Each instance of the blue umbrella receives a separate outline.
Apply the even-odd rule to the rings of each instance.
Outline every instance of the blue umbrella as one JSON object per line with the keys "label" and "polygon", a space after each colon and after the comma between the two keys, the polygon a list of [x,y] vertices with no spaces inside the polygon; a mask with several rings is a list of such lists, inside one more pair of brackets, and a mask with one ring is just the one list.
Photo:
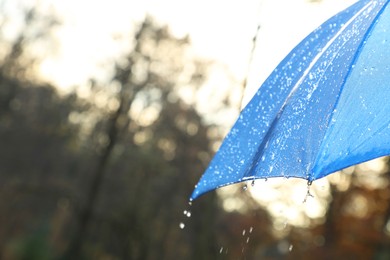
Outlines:
{"label": "blue umbrella", "polygon": [[234,183],[261,178],[282,177],[294,177],[306,179],[310,182],[352,165],[382,156],[390,154],[390,11],[389,0],[362,0],[331,18],[304,39],[277,67],[264,83],[241,113],[197,185],[191,197],[193,199],[208,191]]}

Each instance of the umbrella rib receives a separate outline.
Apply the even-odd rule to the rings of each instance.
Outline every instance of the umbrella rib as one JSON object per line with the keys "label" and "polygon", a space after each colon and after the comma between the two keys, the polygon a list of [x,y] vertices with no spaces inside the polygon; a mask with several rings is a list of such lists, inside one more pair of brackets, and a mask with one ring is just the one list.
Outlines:
{"label": "umbrella rib", "polygon": [[[375,20],[377,19],[375,18],[380,16],[387,5],[388,3],[389,5],[389,1],[386,3],[385,3],[381,10],[374,19]],[[367,36],[371,31],[374,25],[373,23],[368,29],[366,33],[363,38],[364,40]],[[375,135],[380,132],[384,129],[387,128],[386,125],[383,125],[383,126],[373,133],[373,135]],[[363,145],[369,140],[367,139],[366,139],[357,146],[354,148],[357,149]],[[354,59],[355,61],[359,55],[356,52]],[[375,118],[372,118],[371,122],[375,121]],[[363,39],[361,45],[362,45],[364,41]],[[337,106],[337,101],[335,106]]]}
{"label": "umbrella rib", "polygon": [[[366,39],[368,34],[370,33],[374,25],[374,22],[367,30],[364,36],[363,37],[359,47],[357,48],[360,49],[361,49],[361,47],[364,43],[364,39]],[[384,4],[380,12],[378,12],[378,13],[374,19],[375,21],[376,19],[376,17],[380,16],[387,5],[388,3],[389,5],[389,1],[386,1],[388,2]],[[356,52],[353,59],[352,63],[353,65],[356,61],[360,53],[361,52]],[[336,101],[334,107],[338,107],[337,106],[339,102],[340,96],[339,96]],[[348,73],[345,78],[346,80],[349,76],[349,73]],[[368,7],[367,5],[364,9]],[[372,3],[370,1],[370,3],[368,5]]]}
{"label": "umbrella rib", "polygon": [[[365,34],[362,38],[362,40],[358,48],[359,49],[361,49],[361,47],[364,43],[364,38],[365,40],[368,34],[369,34],[372,29],[374,25],[373,23],[367,30]],[[353,64],[355,64],[356,61],[360,53],[361,52],[356,52],[353,58],[352,63]],[[374,19],[375,20],[377,19],[375,18],[381,15],[383,11],[385,6],[389,3],[389,1],[383,5],[382,10],[378,13]],[[336,108],[339,102],[340,96],[338,96],[334,105],[334,108]],[[371,0],[370,3],[369,3],[363,8],[364,10],[362,10],[357,14],[359,14],[363,11],[373,2]],[[345,80],[346,79],[349,77],[349,73],[345,76]],[[351,20],[355,18],[354,16]],[[329,123],[331,121],[330,119]]]}
{"label": "umbrella rib", "polygon": [[321,57],[326,51],[333,43],[355,19],[371,5],[371,2],[370,2],[343,25],[339,31],[332,37],[330,41],[328,41],[326,45],[321,50],[314,58],[309,65],[292,89],[286,100],[282,106],[282,108],[280,114],[284,109],[292,95],[296,92],[298,88],[314,66]]}

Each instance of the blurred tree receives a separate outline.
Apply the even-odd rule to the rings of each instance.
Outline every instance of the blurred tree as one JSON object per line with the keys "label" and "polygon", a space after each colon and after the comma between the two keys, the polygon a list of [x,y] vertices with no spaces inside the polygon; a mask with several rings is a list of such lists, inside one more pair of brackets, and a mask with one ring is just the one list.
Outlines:
{"label": "blurred tree", "polygon": [[[117,65],[111,84],[119,88],[118,94],[112,94],[101,112],[104,116],[92,132],[90,142],[97,140],[97,164],[90,177],[85,204],[81,210],[73,241],[65,254],[65,258],[77,257],[86,238],[87,228],[91,221],[94,211],[97,219],[104,218],[93,230],[108,230],[101,233],[92,232],[92,238],[104,234],[100,239],[112,245],[113,232],[105,233],[114,229],[117,242],[112,247],[122,246],[120,256],[124,258],[139,259],[162,259],[187,258],[192,255],[196,259],[208,258],[218,251],[207,242],[214,239],[214,233],[207,225],[195,224],[199,222],[206,224],[203,217],[191,219],[192,225],[196,225],[199,237],[182,239],[179,226],[184,210],[189,207],[187,203],[188,193],[210,155],[210,146],[208,136],[208,128],[194,109],[183,101],[178,94],[179,88],[188,87],[195,89],[203,83],[206,71],[201,62],[188,59],[188,38],[178,39],[171,36],[167,28],[156,26],[148,17],[141,25],[135,35],[132,51]],[[211,199],[201,204],[208,208],[207,219],[212,219],[218,209],[215,200]],[[104,92],[110,97],[109,88],[94,86],[95,93]],[[111,219],[111,223],[104,224],[107,219]],[[96,200],[100,193],[101,203]]]}
{"label": "blurred tree", "polygon": [[[30,252],[31,260],[33,255],[48,256],[49,240],[46,241],[48,233],[39,231],[46,227],[56,208],[56,204],[58,200],[69,197],[71,193],[72,173],[75,168],[77,155],[77,139],[78,127],[67,120],[71,110],[77,110],[76,97],[72,95],[64,97],[60,97],[51,85],[37,83],[37,77],[31,77],[35,72],[35,63],[41,57],[32,51],[41,40],[47,39],[51,28],[55,23],[53,19],[46,15],[40,15],[37,9],[23,9],[14,17],[6,13],[8,1],[4,1],[0,13],[0,136],[1,140],[0,153],[0,210],[1,214],[0,245],[0,257],[4,259],[17,259]],[[22,21],[16,27],[13,22],[18,16]],[[4,32],[10,32],[9,28],[14,28],[12,37]],[[45,247],[46,252],[39,252],[37,247]]]}

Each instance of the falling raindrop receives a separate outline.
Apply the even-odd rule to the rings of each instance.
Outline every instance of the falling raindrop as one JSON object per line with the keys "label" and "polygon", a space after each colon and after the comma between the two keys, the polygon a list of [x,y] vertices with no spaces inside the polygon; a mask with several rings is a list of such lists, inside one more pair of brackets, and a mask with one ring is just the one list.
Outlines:
{"label": "falling raindrop", "polygon": [[191,212],[189,211],[187,211],[186,215],[188,218],[191,217]]}
{"label": "falling raindrop", "polygon": [[255,180],[252,180],[251,185],[253,188],[255,185]]}
{"label": "falling raindrop", "polygon": [[242,189],[245,191],[248,189],[247,185],[245,184]]}
{"label": "falling raindrop", "polygon": [[248,244],[250,240],[250,237],[247,237],[246,242]]}
{"label": "falling raindrop", "polygon": [[245,228],[242,232],[242,236],[245,236],[246,232]]}
{"label": "falling raindrop", "polygon": [[184,229],[185,227],[185,225],[182,221],[179,225],[180,229]]}
{"label": "falling raindrop", "polygon": [[254,228],[252,227],[250,227],[249,232],[250,233],[252,233]]}
{"label": "falling raindrop", "polygon": [[220,254],[222,254],[224,248],[222,246],[219,251]]}
{"label": "falling raindrop", "polygon": [[288,250],[291,252],[293,248],[293,245],[292,244],[290,245]]}

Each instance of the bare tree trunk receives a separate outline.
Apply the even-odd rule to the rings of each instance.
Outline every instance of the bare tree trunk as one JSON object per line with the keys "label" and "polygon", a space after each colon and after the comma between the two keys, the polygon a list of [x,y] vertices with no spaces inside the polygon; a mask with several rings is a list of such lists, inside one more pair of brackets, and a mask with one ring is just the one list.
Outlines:
{"label": "bare tree trunk", "polygon": [[[117,142],[122,129],[126,128],[130,120],[127,114],[130,108],[135,95],[138,91],[144,87],[143,85],[134,85],[130,84],[132,72],[132,68],[134,61],[131,53],[128,58],[129,64],[125,69],[118,68],[114,77],[114,79],[121,83],[122,89],[119,95],[119,107],[111,117],[108,124],[108,143],[102,151],[101,155],[98,159],[98,163],[92,178],[91,185],[87,194],[86,202],[85,206],[80,215],[77,228],[73,238],[70,242],[68,248],[63,255],[62,259],[78,259],[82,258],[81,250],[86,237],[88,226],[93,216],[93,211],[96,205],[99,192],[101,188],[111,154]],[[141,43],[140,40],[141,36],[144,32],[147,25],[148,25],[146,20],[141,26],[135,37],[136,44],[133,52],[139,52]],[[126,123],[123,123],[122,117],[126,117]]]}
{"label": "bare tree trunk", "polygon": [[118,138],[119,129],[117,125],[118,120],[122,113],[122,109],[124,104],[121,102],[119,107],[113,115],[110,120],[108,130],[108,143],[102,152],[100,158],[99,156],[97,167],[94,176],[93,176],[91,185],[88,192],[85,207],[81,213],[80,216],[78,227],[74,235],[74,239],[72,240],[68,249],[64,255],[64,259],[76,259],[81,258],[80,251],[85,239],[87,232],[88,225],[92,217],[93,213],[97,200],[98,194],[103,182],[104,174],[105,174],[110,156]]}

